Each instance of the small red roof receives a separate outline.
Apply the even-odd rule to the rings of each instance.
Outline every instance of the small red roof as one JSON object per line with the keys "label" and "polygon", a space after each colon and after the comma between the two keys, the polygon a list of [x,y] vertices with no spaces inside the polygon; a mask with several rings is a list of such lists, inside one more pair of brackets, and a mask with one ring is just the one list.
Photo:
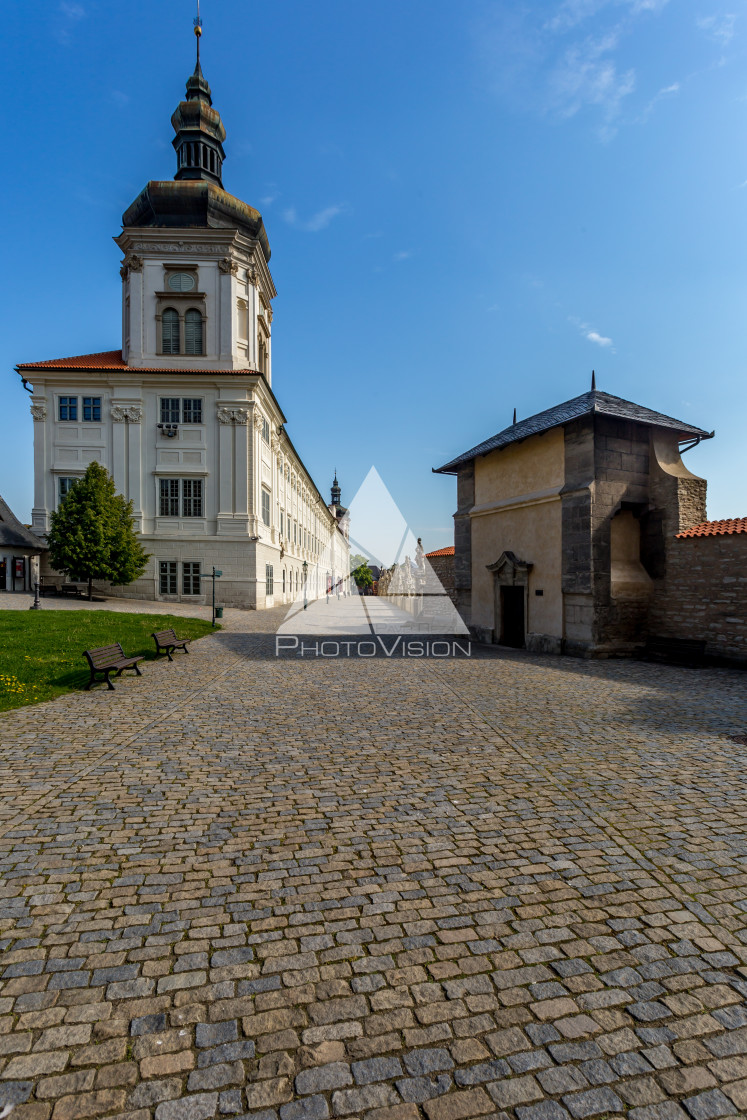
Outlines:
{"label": "small red roof", "polygon": [[164,373],[194,373],[223,374],[257,374],[258,371],[249,369],[231,370],[177,369],[162,367],[137,367],[129,366],[123,361],[121,350],[109,351],[30,363],[19,363],[17,368],[21,370],[53,368],[59,369],[80,370],[90,369],[106,371],[129,371],[133,373],[145,372]]}
{"label": "small red roof", "polygon": [[448,546],[446,547],[432,551],[425,555],[429,558],[437,557],[454,556],[455,554],[455,546]]}
{"label": "small red roof", "polygon": [[703,522],[677,534],[677,538],[687,538],[747,533],[747,517]]}

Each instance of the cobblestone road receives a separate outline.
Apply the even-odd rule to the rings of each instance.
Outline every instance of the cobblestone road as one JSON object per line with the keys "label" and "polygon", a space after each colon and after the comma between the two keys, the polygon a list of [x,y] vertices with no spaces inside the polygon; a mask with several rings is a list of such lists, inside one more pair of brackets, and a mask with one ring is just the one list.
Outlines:
{"label": "cobblestone road", "polygon": [[75,694],[0,717],[0,948],[0,1104],[16,1102],[12,1120],[114,1117],[130,1120],[195,1120],[250,1116],[257,1120],[470,1120],[557,1120],[624,1116],[632,1120],[708,1120],[747,1113],[747,810],[744,748],[730,738],[747,732],[746,677],[727,670],[696,671],[628,663],[591,663],[498,652],[470,660],[275,660],[269,633],[283,613],[231,613],[227,630],[194,645],[192,656],[145,667],[145,676],[119,683],[116,693]]}

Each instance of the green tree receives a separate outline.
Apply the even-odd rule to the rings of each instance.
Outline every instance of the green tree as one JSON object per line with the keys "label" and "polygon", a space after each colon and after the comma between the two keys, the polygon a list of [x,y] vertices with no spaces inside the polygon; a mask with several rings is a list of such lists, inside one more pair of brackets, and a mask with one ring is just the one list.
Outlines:
{"label": "green tree", "polygon": [[357,554],[350,558],[351,574],[356,584],[359,589],[365,589],[370,588],[373,584],[373,575],[364,556]]}
{"label": "green tree", "polygon": [[149,559],[136,534],[133,524],[133,503],[116,493],[114,481],[105,468],[92,461],[81,479],[74,483],[57,511],[51,514],[51,527],[48,537],[51,564],[54,569],[88,581],[88,599],[92,598],[92,583],[94,579],[103,579],[117,585],[129,584],[141,575]]}

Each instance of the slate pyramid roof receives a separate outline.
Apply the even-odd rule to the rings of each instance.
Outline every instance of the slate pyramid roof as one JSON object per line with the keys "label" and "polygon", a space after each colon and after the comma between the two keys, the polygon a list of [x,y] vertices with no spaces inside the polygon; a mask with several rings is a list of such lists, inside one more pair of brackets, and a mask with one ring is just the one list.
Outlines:
{"label": "slate pyramid roof", "polygon": [[681,438],[708,438],[709,433],[694,426],[604,392],[595,389],[514,424],[435,470],[435,473],[454,473],[459,465],[495,450],[559,426],[589,414],[597,414],[676,431]]}

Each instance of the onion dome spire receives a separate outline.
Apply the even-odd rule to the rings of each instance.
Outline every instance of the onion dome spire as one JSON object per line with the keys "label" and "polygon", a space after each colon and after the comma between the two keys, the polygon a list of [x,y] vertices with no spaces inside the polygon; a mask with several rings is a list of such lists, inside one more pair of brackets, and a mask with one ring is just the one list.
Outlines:
{"label": "onion dome spire", "polygon": [[203,28],[199,13],[194,21],[197,51],[195,70],[186,83],[186,99],[180,102],[171,119],[176,135],[172,142],[177,154],[177,171],[174,179],[198,179],[210,181],[222,187],[222,165],[225,155],[222,143],[225,139],[226,133],[219,113],[213,108],[210,88],[202,73],[200,61],[200,41]]}
{"label": "onion dome spire", "polygon": [[337,506],[341,506],[341,489],[339,485],[335,468],[334,480],[331,489],[331,504]]}

